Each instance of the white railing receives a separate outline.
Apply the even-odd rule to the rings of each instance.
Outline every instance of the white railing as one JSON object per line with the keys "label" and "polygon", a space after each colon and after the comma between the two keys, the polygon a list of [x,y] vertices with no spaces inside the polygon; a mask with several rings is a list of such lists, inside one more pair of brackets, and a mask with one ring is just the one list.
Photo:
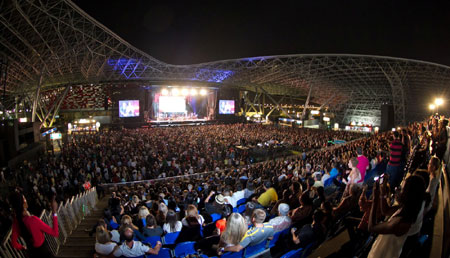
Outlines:
{"label": "white railing", "polygon": [[[98,199],[96,188],[95,187],[87,191],[69,199],[65,204],[62,201],[59,205],[57,215],[58,213],[58,222],[59,236],[55,238],[54,236],[45,235],[46,241],[49,248],[53,255],[56,256],[60,249],[72,232],[80,224],[84,217],[90,213],[97,203]],[[0,257],[26,258],[25,251],[17,250],[12,247],[11,239],[12,229],[10,229],[1,243],[0,250]],[[39,217],[45,223],[52,227],[53,225],[51,211],[43,210]],[[19,238],[19,242],[23,245],[25,245],[23,239]]]}

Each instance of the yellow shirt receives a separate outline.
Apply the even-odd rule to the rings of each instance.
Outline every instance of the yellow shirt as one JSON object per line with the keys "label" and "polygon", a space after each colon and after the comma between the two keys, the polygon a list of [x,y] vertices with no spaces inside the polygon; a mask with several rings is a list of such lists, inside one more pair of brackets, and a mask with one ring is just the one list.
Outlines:
{"label": "yellow shirt", "polygon": [[270,203],[278,201],[278,197],[276,192],[274,188],[269,188],[267,191],[260,195],[260,196],[258,199],[259,204],[260,204],[265,207],[269,206]]}

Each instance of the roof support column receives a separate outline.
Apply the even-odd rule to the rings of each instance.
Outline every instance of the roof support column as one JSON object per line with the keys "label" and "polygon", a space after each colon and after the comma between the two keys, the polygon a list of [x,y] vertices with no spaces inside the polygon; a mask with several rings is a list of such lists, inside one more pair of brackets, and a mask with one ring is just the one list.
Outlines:
{"label": "roof support column", "polygon": [[269,98],[276,106],[276,107],[281,109],[289,118],[292,118],[290,114],[278,103],[280,102],[278,102],[269,94],[268,93],[264,88],[258,85],[257,87],[265,94],[269,97]]}
{"label": "roof support column", "polygon": [[37,106],[40,96],[40,91],[43,79],[43,75],[42,72],[41,72],[38,84],[35,95],[33,99],[32,112],[32,119],[31,117],[32,122],[35,122],[36,112]]}

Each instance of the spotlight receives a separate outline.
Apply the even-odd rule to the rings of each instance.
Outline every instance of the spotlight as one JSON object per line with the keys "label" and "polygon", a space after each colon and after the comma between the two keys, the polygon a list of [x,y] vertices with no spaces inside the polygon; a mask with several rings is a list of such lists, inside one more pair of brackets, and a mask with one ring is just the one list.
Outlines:
{"label": "spotlight", "polygon": [[184,88],[181,90],[181,93],[183,96],[187,96],[189,93],[188,89]]}
{"label": "spotlight", "polygon": [[200,95],[203,96],[204,96],[208,93],[207,92],[205,89],[201,89],[200,91]]}
{"label": "spotlight", "polygon": [[433,104],[430,104],[429,107],[430,110],[433,110],[437,107]]}
{"label": "spotlight", "polygon": [[193,89],[190,90],[190,95],[195,96],[198,94],[197,90],[193,88]]}
{"label": "spotlight", "polygon": [[166,89],[164,89],[160,92],[163,93],[161,94],[165,96],[169,94],[169,91]]}
{"label": "spotlight", "polygon": [[172,89],[172,95],[175,96],[179,95],[179,90],[177,88],[173,88],[175,89]]}
{"label": "spotlight", "polygon": [[436,98],[435,100],[435,104],[438,106],[442,105],[444,101],[443,100],[442,98]]}

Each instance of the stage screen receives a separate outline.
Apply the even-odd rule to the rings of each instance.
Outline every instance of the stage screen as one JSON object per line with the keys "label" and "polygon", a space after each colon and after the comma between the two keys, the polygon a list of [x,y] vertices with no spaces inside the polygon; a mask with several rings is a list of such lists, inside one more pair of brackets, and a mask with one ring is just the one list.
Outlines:
{"label": "stage screen", "polygon": [[235,112],[235,101],[233,100],[219,100],[219,114],[234,114]]}
{"label": "stage screen", "polygon": [[184,96],[160,96],[159,99],[159,112],[162,113],[181,113],[186,112],[186,100]]}
{"label": "stage screen", "polygon": [[119,117],[138,117],[139,115],[139,100],[119,100]]}

